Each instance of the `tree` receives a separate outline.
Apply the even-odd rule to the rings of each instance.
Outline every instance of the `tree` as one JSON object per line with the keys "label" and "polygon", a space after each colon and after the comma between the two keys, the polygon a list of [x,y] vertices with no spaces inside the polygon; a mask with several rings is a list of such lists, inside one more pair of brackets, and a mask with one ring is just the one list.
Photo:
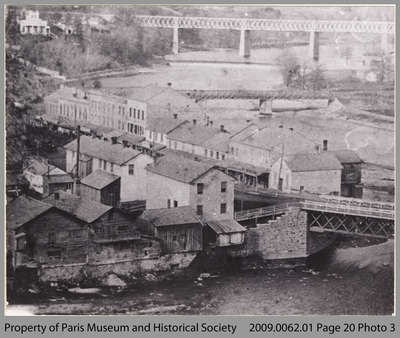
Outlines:
{"label": "tree", "polygon": [[391,81],[393,81],[394,75],[394,65],[392,61],[393,56],[389,55],[384,55],[386,54],[382,53],[372,62],[371,61],[372,70],[376,73],[377,79],[377,81],[381,83]]}
{"label": "tree", "polygon": [[301,82],[301,67],[300,62],[297,57],[288,51],[284,51],[279,58],[278,62],[280,71],[283,78],[284,83],[287,88],[292,87],[298,87]]}
{"label": "tree", "polygon": [[19,32],[17,20],[17,12],[15,7],[13,6],[7,6],[7,14],[5,26],[7,43],[11,44],[15,44],[18,40],[19,36]]}
{"label": "tree", "polygon": [[318,62],[309,72],[305,74],[305,79],[304,81],[306,85],[304,86],[308,89],[317,90],[321,90],[327,88],[327,83],[326,79],[324,75],[324,71],[322,67]]}

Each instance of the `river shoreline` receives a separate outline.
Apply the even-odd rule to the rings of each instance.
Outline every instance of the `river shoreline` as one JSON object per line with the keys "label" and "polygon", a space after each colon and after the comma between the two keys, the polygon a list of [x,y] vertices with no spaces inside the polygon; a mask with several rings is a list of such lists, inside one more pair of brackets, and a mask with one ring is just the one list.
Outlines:
{"label": "river shoreline", "polygon": [[[48,297],[35,297],[28,302],[26,298],[9,306],[10,311],[24,309],[36,314],[179,314],[235,315],[252,314],[274,315],[313,314],[348,314],[389,315],[393,313],[394,277],[393,266],[378,263],[378,269],[370,270],[368,266],[338,266],[331,262],[338,250],[364,250],[363,257],[372,251],[374,256],[377,248],[386,248],[386,257],[393,257],[393,249],[390,244],[370,245],[379,242],[378,240],[362,239],[358,241],[351,239],[345,239],[327,252],[320,254],[320,260],[326,263],[318,266],[309,261],[307,266],[287,268],[232,270],[216,274],[203,275],[193,274],[184,278],[173,278],[160,282],[148,283],[145,288],[137,286],[123,288],[104,288],[97,294],[68,294],[64,292],[55,293]],[[361,247],[355,249],[354,244]]]}

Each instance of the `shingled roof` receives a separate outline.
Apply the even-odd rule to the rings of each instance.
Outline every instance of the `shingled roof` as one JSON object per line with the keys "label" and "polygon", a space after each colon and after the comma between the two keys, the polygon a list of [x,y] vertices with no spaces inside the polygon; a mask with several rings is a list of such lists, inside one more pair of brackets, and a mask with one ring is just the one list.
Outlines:
{"label": "shingled roof", "polygon": [[81,184],[83,184],[94,188],[100,190],[119,179],[120,177],[111,173],[105,171],[100,169],[99,169],[85,177],[81,180]]}
{"label": "shingled roof", "polygon": [[151,223],[156,227],[172,225],[179,224],[189,224],[202,223],[198,217],[193,209],[189,206],[180,206],[182,207],[171,208],[153,209],[145,210],[140,217],[146,221]]}
{"label": "shingled roof", "polygon": [[[131,148],[122,146],[121,144],[112,144],[112,142],[108,141],[99,140],[99,139],[86,136],[81,136],[80,143],[80,153],[96,158],[102,159],[115,164],[121,165],[136,157],[141,154],[140,152]],[[76,151],[77,145],[77,140],[76,139],[64,146],[65,149],[69,150]]]}
{"label": "shingled roof", "polygon": [[[90,200],[85,199],[73,194],[68,193],[63,191],[57,191],[57,192],[49,196],[45,200],[45,202],[54,206],[59,209],[64,211],[87,223],[91,223],[99,218],[112,209],[112,207]],[[58,193],[58,199],[55,197]]]}
{"label": "shingled roof", "polygon": [[53,207],[52,205],[32,198],[27,196],[21,196],[6,204],[6,222],[7,228],[11,229],[15,229],[23,225],[39,216]]}
{"label": "shingled roof", "polygon": [[169,158],[165,156],[158,159],[156,164],[149,165],[146,167],[148,171],[153,173],[173,179],[182,182],[187,183],[191,183],[204,174],[215,167],[213,165],[207,164],[193,160],[190,160],[185,158],[181,158],[177,161],[177,157],[173,156]]}
{"label": "shingled roof", "polygon": [[285,160],[290,169],[294,172],[314,171],[335,170],[342,170],[342,165],[333,153],[323,152],[322,153],[318,153],[298,154],[287,157]]}

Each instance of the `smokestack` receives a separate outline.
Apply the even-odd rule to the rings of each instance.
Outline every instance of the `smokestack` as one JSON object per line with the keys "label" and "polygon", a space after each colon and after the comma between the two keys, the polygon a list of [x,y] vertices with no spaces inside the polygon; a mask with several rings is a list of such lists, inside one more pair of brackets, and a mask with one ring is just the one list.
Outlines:
{"label": "smokestack", "polygon": [[178,118],[178,114],[176,113],[174,113],[173,116],[174,119],[177,119]]}
{"label": "smokestack", "polygon": [[323,142],[323,151],[327,151],[328,149],[328,140],[324,139]]}
{"label": "smokestack", "polygon": [[193,119],[193,125],[196,125],[197,121],[196,119]]}

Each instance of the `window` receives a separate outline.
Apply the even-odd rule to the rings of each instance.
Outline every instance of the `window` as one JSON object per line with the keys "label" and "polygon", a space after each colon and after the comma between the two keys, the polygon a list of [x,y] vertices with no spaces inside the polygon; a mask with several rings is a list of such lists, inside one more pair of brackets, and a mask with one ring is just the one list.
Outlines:
{"label": "window", "polygon": [[169,198],[167,201],[167,208],[171,208],[171,201]]}
{"label": "window", "polygon": [[221,203],[220,208],[220,212],[221,214],[225,214],[226,212],[226,205],[227,207],[226,203]]}
{"label": "window", "polygon": [[56,240],[56,234],[53,232],[49,232],[48,237],[48,244],[55,244]]}
{"label": "window", "polygon": [[207,157],[207,153],[208,153],[207,149],[204,150],[205,157]]}
{"label": "window", "polygon": [[178,201],[174,200],[174,207],[178,207]]}
{"label": "window", "polygon": [[219,159],[219,152],[216,152],[216,159]]}
{"label": "window", "polygon": [[202,183],[198,183],[197,186],[197,194],[203,194],[204,186],[204,184]]}
{"label": "window", "polygon": [[103,168],[106,172],[107,168],[107,161],[104,160],[103,163]]}
{"label": "window", "polygon": [[172,240],[175,241],[177,240],[177,236],[175,234],[173,237],[172,235]]}
{"label": "window", "polygon": [[300,186],[300,192],[304,191],[304,186]]}
{"label": "window", "polygon": [[61,250],[59,249],[52,249],[54,250],[49,250],[47,253],[48,257],[51,258],[56,259],[60,259],[61,257]]}
{"label": "window", "polygon": [[112,208],[108,214],[108,219],[109,221],[113,220],[114,216],[114,213]]}
{"label": "window", "polygon": [[225,160],[225,154],[222,154],[221,157],[222,160]]}
{"label": "window", "polygon": [[16,243],[16,249],[19,250],[24,250],[26,247],[26,243],[25,236],[20,236],[22,237],[17,238]]}
{"label": "window", "polygon": [[224,193],[227,191],[227,183],[228,182],[224,181],[222,182],[221,183],[221,192]]}
{"label": "window", "polygon": [[129,230],[127,229],[129,229],[127,225],[120,225],[122,226],[118,226],[117,229],[118,232],[125,232]]}
{"label": "window", "polygon": [[83,235],[81,230],[71,230],[70,233],[70,238],[81,238],[82,236]]}
{"label": "window", "polygon": [[177,149],[177,143],[178,142],[174,141],[174,149]]}
{"label": "window", "polygon": [[197,211],[196,211],[199,216],[203,215],[203,205],[197,205]]}
{"label": "window", "polygon": [[114,165],[112,162],[110,165],[111,167],[110,168],[111,172],[114,172]]}
{"label": "window", "polygon": [[128,167],[128,174],[130,175],[134,175],[134,164],[129,164]]}

